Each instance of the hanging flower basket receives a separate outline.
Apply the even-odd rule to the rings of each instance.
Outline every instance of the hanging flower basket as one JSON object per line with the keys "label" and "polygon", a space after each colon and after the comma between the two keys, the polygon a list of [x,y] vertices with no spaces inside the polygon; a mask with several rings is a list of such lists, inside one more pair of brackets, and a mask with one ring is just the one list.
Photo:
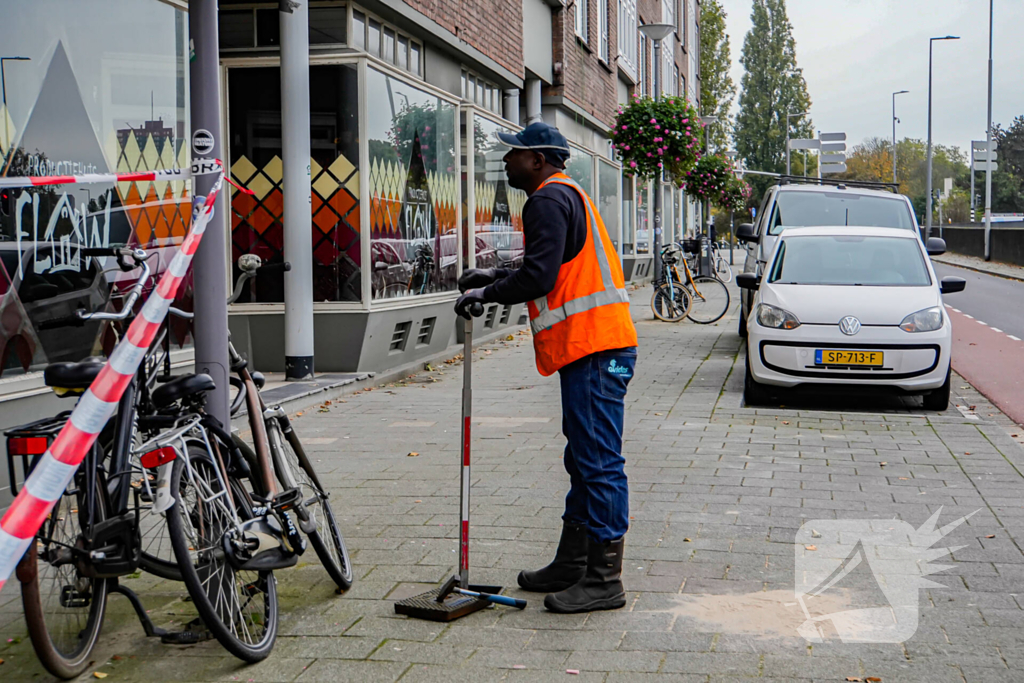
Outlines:
{"label": "hanging flower basket", "polygon": [[733,166],[727,158],[721,155],[706,155],[699,158],[685,178],[685,188],[688,195],[700,201],[706,201],[724,209],[738,208],[749,198],[751,191],[749,185],[735,176]]}
{"label": "hanging flower basket", "polygon": [[653,179],[663,170],[669,180],[681,186],[699,156],[702,131],[701,123],[697,111],[683,98],[669,95],[660,101],[656,101],[650,97],[634,97],[630,104],[619,110],[612,136],[614,147],[623,163],[625,172],[642,179]]}

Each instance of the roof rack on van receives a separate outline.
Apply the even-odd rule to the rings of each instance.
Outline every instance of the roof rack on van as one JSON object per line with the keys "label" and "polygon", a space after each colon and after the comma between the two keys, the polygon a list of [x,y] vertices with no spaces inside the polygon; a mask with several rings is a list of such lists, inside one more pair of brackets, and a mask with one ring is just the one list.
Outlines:
{"label": "roof rack on van", "polygon": [[899,185],[895,183],[827,178],[822,178],[787,175],[782,174],[778,178],[778,185],[795,184],[802,184],[821,185],[854,187],[884,191],[890,191],[897,194],[899,193]]}

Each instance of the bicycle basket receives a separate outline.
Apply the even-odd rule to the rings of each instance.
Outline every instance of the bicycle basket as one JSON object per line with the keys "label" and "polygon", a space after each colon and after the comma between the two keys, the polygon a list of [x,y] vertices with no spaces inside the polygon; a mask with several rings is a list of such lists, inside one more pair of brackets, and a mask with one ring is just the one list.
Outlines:
{"label": "bicycle basket", "polygon": [[683,240],[682,239],[682,244],[683,250],[689,253],[699,253],[701,245],[701,240],[698,238],[688,238]]}

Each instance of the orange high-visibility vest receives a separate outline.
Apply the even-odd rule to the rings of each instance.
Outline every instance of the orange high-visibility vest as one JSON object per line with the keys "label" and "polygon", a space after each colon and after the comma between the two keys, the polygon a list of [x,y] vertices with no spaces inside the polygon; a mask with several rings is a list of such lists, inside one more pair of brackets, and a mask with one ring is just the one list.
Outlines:
{"label": "orange high-visibility vest", "polygon": [[580,194],[587,211],[587,234],[585,243],[577,256],[561,266],[554,289],[545,296],[527,303],[533,333],[537,367],[542,375],[549,376],[561,368],[584,357],[601,351],[636,346],[638,337],[629,312],[629,299],[620,262],[600,216],[586,192],[564,173],[555,173],[539,187],[552,183],[560,183],[573,188]]}

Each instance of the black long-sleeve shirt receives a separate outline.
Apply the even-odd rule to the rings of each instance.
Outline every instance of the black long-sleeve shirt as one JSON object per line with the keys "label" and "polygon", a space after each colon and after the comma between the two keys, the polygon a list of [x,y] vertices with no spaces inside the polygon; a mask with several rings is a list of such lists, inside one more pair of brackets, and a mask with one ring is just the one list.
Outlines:
{"label": "black long-sleeve shirt", "polygon": [[561,266],[577,256],[585,244],[587,232],[586,208],[581,197],[575,189],[560,183],[550,183],[530,196],[523,208],[523,226],[525,249],[523,264],[519,269],[503,269],[499,279],[484,289],[485,301],[509,305],[531,301],[546,295],[553,290]]}

